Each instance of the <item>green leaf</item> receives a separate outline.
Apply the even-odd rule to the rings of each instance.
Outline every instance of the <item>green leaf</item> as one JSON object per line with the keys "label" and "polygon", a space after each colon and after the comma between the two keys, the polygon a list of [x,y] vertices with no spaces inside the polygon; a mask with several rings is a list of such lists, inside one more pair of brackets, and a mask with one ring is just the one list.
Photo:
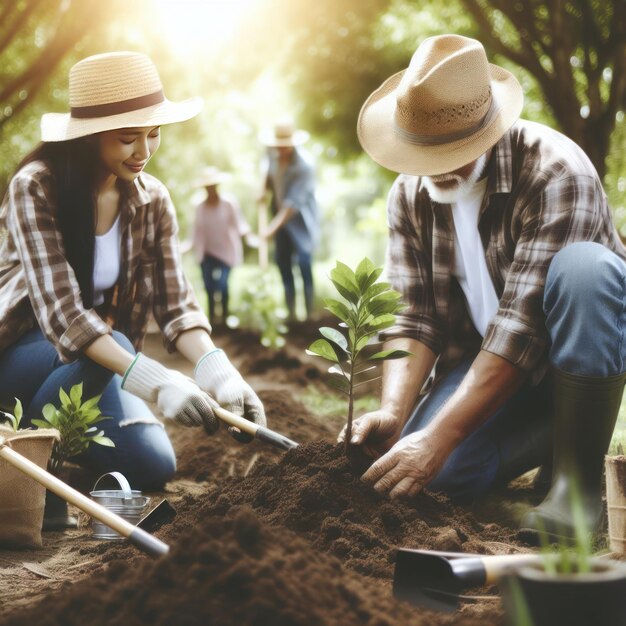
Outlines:
{"label": "green leaf", "polygon": [[395,315],[391,314],[384,314],[374,318],[366,324],[366,329],[377,332],[383,329],[387,328],[391,326],[395,323],[396,319]]}
{"label": "green leaf", "polygon": [[108,447],[115,447],[115,443],[109,438],[105,436],[98,435],[91,438],[91,442],[92,441],[99,444],[100,445]]}
{"label": "green leaf", "polygon": [[83,384],[82,382],[73,386],[70,391],[70,398],[73,403],[78,408],[81,404],[83,389]]}
{"label": "green leaf", "polygon": [[306,351],[307,354],[311,354],[319,356],[333,362],[340,362],[333,348],[329,342],[324,339],[318,339],[312,343]]}
{"label": "green leaf", "polygon": [[346,284],[335,278],[331,278],[331,281],[337,290],[345,299],[354,304],[358,304],[359,297],[356,291],[356,286],[354,290],[352,290],[350,285]]}
{"label": "green leaf", "polygon": [[396,349],[392,349],[378,352],[368,357],[368,360],[391,360],[403,358],[413,354],[404,350]]}
{"label": "green leaf", "polygon": [[59,397],[63,408],[68,408],[71,404],[71,400],[69,396],[67,394],[62,387],[59,390]]}
{"label": "green leaf", "polygon": [[323,337],[337,345],[341,350],[345,352],[347,350],[348,346],[346,337],[339,331],[335,329],[328,327],[321,327],[319,330]]}
{"label": "green leaf", "polygon": [[87,400],[81,405],[81,409],[84,410],[88,410],[93,408],[96,407],[100,399],[102,394],[93,397]]}
{"label": "green leaf", "polygon": [[379,282],[372,285],[363,293],[361,299],[363,303],[367,302],[373,298],[390,289],[390,284],[385,282]]}
{"label": "green leaf", "polygon": [[342,281],[342,282],[346,282],[352,286],[356,293],[357,287],[357,282],[355,274],[353,270],[348,266],[340,261],[336,261],[336,266],[331,271],[331,278],[339,277]]}
{"label": "green leaf", "polygon": [[32,419],[31,422],[34,425],[40,428],[44,428],[46,429],[51,427],[51,424],[46,421],[38,419]]}
{"label": "green leaf", "polygon": [[48,422],[52,423],[56,423],[56,419],[57,411],[53,404],[49,403],[42,408],[42,413],[44,417]]}
{"label": "green leaf", "polygon": [[11,424],[11,428],[15,431],[19,430],[18,429],[18,422],[15,416],[5,412],[5,415],[8,419]]}
{"label": "green leaf", "polygon": [[368,288],[376,282],[382,272],[382,267],[378,268],[366,257],[359,264],[356,270],[356,280],[361,294],[364,294]]}
{"label": "green leaf", "polygon": [[325,299],[326,309],[342,321],[347,324],[351,322],[351,314],[347,306],[343,303],[337,300],[330,298]]}
{"label": "green leaf", "polygon": [[359,290],[354,273],[348,266],[338,261],[337,262],[336,266],[330,273],[330,278],[336,288],[343,297],[354,304],[357,304],[359,299]]}
{"label": "green leaf", "polygon": [[366,304],[367,310],[375,317],[385,314],[394,314],[402,310],[404,306],[401,301],[401,295],[397,292],[391,291],[381,293]]}
{"label": "green leaf", "polygon": [[354,352],[360,352],[368,343],[372,335],[370,334],[371,335],[366,334],[366,335],[360,337],[358,340],[354,349]]}
{"label": "green leaf", "polygon": [[17,398],[15,398],[15,406],[13,415],[14,415],[17,421],[18,425],[22,418],[23,414],[23,409],[21,401]]}

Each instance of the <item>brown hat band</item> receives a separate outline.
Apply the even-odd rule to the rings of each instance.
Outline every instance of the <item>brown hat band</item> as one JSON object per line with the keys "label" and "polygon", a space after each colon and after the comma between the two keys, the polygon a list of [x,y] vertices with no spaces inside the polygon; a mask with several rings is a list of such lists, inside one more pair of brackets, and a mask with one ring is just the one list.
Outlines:
{"label": "brown hat band", "polygon": [[165,99],[163,89],[156,92],[142,96],[122,101],[89,106],[71,107],[71,117],[76,118],[93,118],[104,117],[128,112],[148,107],[163,102]]}
{"label": "brown hat band", "polygon": [[484,117],[475,124],[467,128],[451,133],[440,135],[421,135],[407,130],[395,124],[394,127],[395,133],[403,140],[415,145],[424,145],[428,146],[448,144],[465,138],[478,132],[489,124],[500,111],[500,107],[496,105],[495,99],[492,98],[490,106]]}

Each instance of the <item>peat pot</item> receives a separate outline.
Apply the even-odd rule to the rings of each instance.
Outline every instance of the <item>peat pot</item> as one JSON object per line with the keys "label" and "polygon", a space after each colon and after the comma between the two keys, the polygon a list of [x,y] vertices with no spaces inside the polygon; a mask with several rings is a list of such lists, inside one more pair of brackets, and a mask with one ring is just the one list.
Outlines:
{"label": "peat pot", "polygon": [[606,489],[608,520],[608,527],[610,548],[613,552],[621,554],[626,553],[626,456],[621,455],[617,456],[605,456]]}
{"label": "peat pot", "polygon": [[601,559],[592,559],[592,571],[584,574],[548,574],[541,565],[528,565],[521,568],[514,574],[507,577],[503,582],[502,587],[507,626],[624,626],[626,622],[626,564],[620,562]]}
{"label": "peat pot", "polygon": [[[150,502],[150,498],[142,495],[141,491],[131,489],[128,480],[120,472],[111,472],[101,476],[94,485],[94,490],[89,493],[94,501],[123,518],[128,522],[135,525],[140,521]],[[93,537],[98,539],[119,540],[125,538],[105,524],[94,518],[92,522]],[[102,489],[108,482],[113,484],[114,489]]]}

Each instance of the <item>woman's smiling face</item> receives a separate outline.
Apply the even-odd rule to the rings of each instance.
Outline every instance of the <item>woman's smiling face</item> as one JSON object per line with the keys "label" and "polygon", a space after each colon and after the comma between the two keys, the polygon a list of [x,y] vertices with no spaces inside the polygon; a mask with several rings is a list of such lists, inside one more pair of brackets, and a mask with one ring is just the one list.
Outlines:
{"label": "woman's smiling face", "polygon": [[112,175],[123,180],[131,182],[137,178],[159,146],[160,142],[160,126],[155,127],[125,128],[102,132],[98,136],[100,157],[106,176]]}

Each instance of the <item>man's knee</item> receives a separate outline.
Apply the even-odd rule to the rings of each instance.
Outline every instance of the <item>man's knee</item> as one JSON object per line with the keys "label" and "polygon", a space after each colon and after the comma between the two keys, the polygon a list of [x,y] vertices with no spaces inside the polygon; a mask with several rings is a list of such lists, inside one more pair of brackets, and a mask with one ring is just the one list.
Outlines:
{"label": "man's knee", "polygon": [[116,330],[113,330],[111,335],[115,342],[123,348],[132,354],[135,354],[135,350],[130,340],[122,333]]}

